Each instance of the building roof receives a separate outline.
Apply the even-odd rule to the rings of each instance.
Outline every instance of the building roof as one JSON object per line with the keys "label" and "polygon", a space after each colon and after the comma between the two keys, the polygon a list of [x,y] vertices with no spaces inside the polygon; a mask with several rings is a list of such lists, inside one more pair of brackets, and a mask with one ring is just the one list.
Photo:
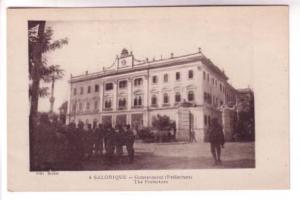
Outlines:
{"label": "building roof", "polygon": [[240,93],[253,93],[252,89],[250,88],[241,88],[239,89],[235,89]]}
{"label": "building roof", "polygon": [[[147,59],[145,60],[139,60],[133,57],[134,61],[132,67],[128,69],[110,69],[111,67],[107,68],[103,68],[103,70],[99,72],[93,73],[86,73],[82,75],[75,76],[71,76],[70,83],[80,82],[90,80],[96,79],[109,76],[128,73],[137,71],[141,71],[151,69],[171,66],[174,65],[190,63],[200,61],[209,68],[213,71],[218,74],[226,80],[229,80],[224,71],[222,71],[209,59],[199,50],[199,52],[195,53],[178,56],[174,56],[174,54],[171,54],[171,57],[166,59],[153,60],[151,61]],[[132,53],[129,54],[127,49],[123,49],[121,53],[121,58],[128,56],[133,56]],[[118,56],[112,66],[117,62]]]}

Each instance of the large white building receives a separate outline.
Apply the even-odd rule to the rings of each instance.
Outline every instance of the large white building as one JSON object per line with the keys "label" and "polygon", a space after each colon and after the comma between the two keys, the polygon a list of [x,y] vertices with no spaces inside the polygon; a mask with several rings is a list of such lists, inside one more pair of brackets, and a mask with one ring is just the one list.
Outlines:
{"label": "large white building", "polygon": [[[202,53],[200,48],[197,53],[179,56],[170,55],[169,59],[149,60],[150,59],[140,60],[136,59],[133,54],[125,49],[123,49],[120,55],[116,57],[114,64],[108,68],[103,68],[101,72],[95,73],[87,73],[77,76],[71,76],[70,85],[71,90],[68,111],[69,121],[89,123],[94,124],[102,123],[103,124],[110,123],[114,126],[117,124],[131,124],[133,128],[151,127],[153,117],[158,115],[166,115],[176,122],[177,130],[178,134],[183,128],[183,124],[187,121],[195,132],[197,140],[202,140],[205,132],[212,118],[222,119],[222,114],[219,108],[223,106],[235,104],[235,90],[227,81],[227,76]],[[190,113],[186,116],[184,113]]]}

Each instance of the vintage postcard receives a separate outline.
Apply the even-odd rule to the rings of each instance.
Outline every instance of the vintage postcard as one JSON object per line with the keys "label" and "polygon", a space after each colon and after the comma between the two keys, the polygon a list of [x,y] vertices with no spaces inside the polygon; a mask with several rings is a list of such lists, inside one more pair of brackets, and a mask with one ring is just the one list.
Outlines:
{"label": "vintage postcard", "polygon": [[289,147],[288,28],[288,6],[194,6],[190,7],[135,7],[113,8],[66,8],[8,9],[8,52],[8,191],[87,191],[120,190],[184,190],[219,189],[289,189]]}

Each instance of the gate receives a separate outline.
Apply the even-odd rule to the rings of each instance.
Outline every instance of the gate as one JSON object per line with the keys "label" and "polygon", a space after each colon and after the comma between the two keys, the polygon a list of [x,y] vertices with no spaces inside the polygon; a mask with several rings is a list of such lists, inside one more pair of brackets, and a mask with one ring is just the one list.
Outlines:
{"label": "gate", "polygon": [[192,126],[193,128],[193,116],[188,108],[182,107],[181,106],[178,110],[178,129],[176,135],[176,139],[179,141],[190,141]]}

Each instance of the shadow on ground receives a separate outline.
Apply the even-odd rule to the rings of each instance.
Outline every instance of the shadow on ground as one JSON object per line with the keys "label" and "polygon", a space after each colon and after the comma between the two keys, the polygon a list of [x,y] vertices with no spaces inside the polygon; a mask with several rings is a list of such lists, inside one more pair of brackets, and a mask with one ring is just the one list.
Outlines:
{"label": "shadow on ground", "polygon": [[176,169],[202,169],[221,168],[219,169],[226,168],[255,168],[255,161],[252,159],[227,160],[223,160],[222,165],[214,165],[212,158],[202,157],[193,158],[181,157],[170,157],[154,155],[152,153],[144,152],[136,155],[135,160],[132,164],[128,162],[128,157],[124,156],[120,158],[113,158],[110,162],[106,160],[100,159],[86,162],[82,163],[82,170],[153,170]]}
{"label": "shadow on ground", "polygon": [[55,171],[88,171],[117,170],[160,170],[183,169],[223,169],[246,168],[255,168],[255,143],[227,143],[222,151],[222,165],[215,165],[211,156],[209,144],[189,143],[178,143],[141,144],[137,143],[135,149],[136,152],[134,161],[130,163],[125,150],[124,155],[120,157],[115,156],[111,159],[107,159],[106,157],[96,157],[83,161],[70,161],[54,168]]}

